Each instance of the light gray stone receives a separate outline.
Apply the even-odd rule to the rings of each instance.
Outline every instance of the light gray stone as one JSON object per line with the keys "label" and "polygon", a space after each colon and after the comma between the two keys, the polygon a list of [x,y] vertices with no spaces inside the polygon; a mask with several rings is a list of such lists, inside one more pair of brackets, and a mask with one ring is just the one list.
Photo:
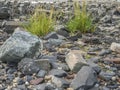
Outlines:
{"label": "light gray stone", "polygon": [[83,57],[80,50],[72,50],[66,55],[66,59],[65,60],[69,67],[73,72],[78,72],[81,68],[83,66],[87,65],[87,63],[85,59]]}
{"label": "light gray stone", "polygon": [[17,28],[11,37],[7,39],[4,43],[0,48],[0,60],[4,62],[19,62],[22,58],[27,57],[33,58],[40,49],[42,49],[42,43],[41,39],[34,35],[30,34],[30,33],[23,30],[19,28]]}

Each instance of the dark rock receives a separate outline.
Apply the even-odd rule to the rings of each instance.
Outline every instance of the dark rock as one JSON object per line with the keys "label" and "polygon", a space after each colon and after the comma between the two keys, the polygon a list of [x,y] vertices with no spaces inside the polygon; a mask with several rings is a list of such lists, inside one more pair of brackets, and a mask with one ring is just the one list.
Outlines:
{"label": "dark rock", "polygon": [[25,76],[25,81],[29,82],[34,78],[32,76],[28,75]]}
{"label": "dark rock", "polygon": [[58,39],[58,36],[56,32],[52,32],[50,33],[43,38],[45,39]]}
{"label": "dark rock", "polygon": [[69,83],[65,80],[61,78],[58,78],[54,76],[52,78],[52,83],[54,83],[57,87],[68,88],[69,87]]}
{"label": "dark rock", "polygon": [[18,85],[21,85],[25,83],[26,82],[22,79],[19,79],[17,82]]}
{"label": "dark rock", "polygon": [[0,19],[9,19],[10,15],[9,10],[7,7],[0,7]]}
{"label": "dark rock", "polygon": [[57,60],[57,56],[50,55],[48,56],[49,55],[45,55],[40,58],[42,59],[47,59],[51,62],[56,62]]}
{"label": "dark rock", "polygon": [[83,66],[81,70],[77,73],[77,75],[73,80],[71,84],[71,87],[75,89],[73,90],[79,90],[80,89],[87,90],[94,87],[94,86],[97,82],[97,77],[96,73],[92,68],[87,66]]}
{"label": "dark rock", "polygon": [[55,90],[56,88],[53,84],[49,83],[47,83],[46,87],[45,85],[45,90]]}
{"label": "dark rock", "polygon": [[7,70],[8,75],[9,74],[12,74],[17,71],[15,68],[11,68]]}
{"label": "dark rock", "polygon": [[40,70],[37,74],[36,76],[39,78],[44,78],[44,77],[46,73],[46,71],[44,70]]}
{"label": "dark rock", "polygon": [[62,29],[61,27],[58,31],[57,29],[57,34],[61,35],[65,37],[68,37],[69,35],[69,33],[65,30],[64,26]]}
{"label": "dark rock", "polygon": [[17,88],[19,90],[19,89],[22,90],[27,90],[26,86],[24,85],[18,85]]}
{"label": "dark rock", "polygon": [[49,60],[47,59],[38,59],[34,61],[38,64],[38,65],[40,69],[48,71],[51,69],[51,64]]}
{"label": "dark rock", "polygon": [[43,82],[43,78],[38,78],[33,80],[32,81],[31,79],[30,84],[35,85],[37,85]]}
{"label": "dark rock", "polygon": [[18,69],[24,74],[29,75],[30,74],[37,73],[40,69],[39,65],[36,64],[38,63],[34,63],[36,62],[32,59],[28,58],[25,58],[21,60],[18,65]]}
{"label": "dark rock", "polygon": [[57,69],[53,69],[48,73],[51,75],[58,77],[66,77],[67,75],[67,73],[63,70]]}
{"label": "dark rock", "polygon": [[19,62],[22,58],[27,57],[31,57],[33,58],[38,50],[42,49],[41,45],[42,45],[40,38],[38,38],[38,37],[27,32],[22,30],[19,28],[17,28],[11,37],[7,40],[6,41],[0,48],[0,60],[2,60],[4,62]]}

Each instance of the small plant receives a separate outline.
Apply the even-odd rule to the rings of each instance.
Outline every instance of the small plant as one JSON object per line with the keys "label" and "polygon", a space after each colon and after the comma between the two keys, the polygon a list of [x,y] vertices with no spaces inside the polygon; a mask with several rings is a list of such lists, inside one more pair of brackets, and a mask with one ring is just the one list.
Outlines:
{"label": "small plant", "polygon": [[[27,25],[23,25],[23,26],[25,29],[33,34],[37,35],[38,36],[43,36],[52,31],[53,29],[53,27],[55,23],[55,19],[53,17],[53,9],[51,9],[50,14],[46,14],[48,13],[42,11],[43,9],[39,9],[38,7],[35,11],[35,12],[31,17],[29,21],[29,24]],[[41,12],[39,11],[41,10]]]}
{"label": "small plant", "polygon": [[68,30],[72,33],[81,31],[79,32],[83,33],[90,32],[94,32],[95,31],[95,27],[92,22],[92,18],[90,16],[87,12],[85,2],[83,2],[82,7],[82,9],[80,9],[80,6],[78,2],[74,2],[74,16],[69,22],[68,20],[67,26]]}

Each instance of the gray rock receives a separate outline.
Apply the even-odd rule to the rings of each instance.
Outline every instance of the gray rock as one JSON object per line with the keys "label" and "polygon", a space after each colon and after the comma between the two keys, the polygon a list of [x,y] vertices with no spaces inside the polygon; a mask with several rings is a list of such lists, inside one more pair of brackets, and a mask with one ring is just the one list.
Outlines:
{"label": "gray rock", "polygon": [[44,78],[45,74],[46,74],[46,71],[44,70],[40,70],[36,76],[39,78]]}
{"label": "gray rock", "polygon": [[49,73],[49,74],[60,78],[60,77],[64,77],[68,75],[67,74],[64,70],[58,69],[52,69]]}
{"label": "gray rock", "polygon": [[33,90],[45,90],[45,88],[46,84],[44,82],[43,84],[35,85],[34,84]]}
{"label": "gray rock", "polygon": [[115,76],[115,73],[113,72],[106,72],[102,71],[99,75],[99,77],[100,77],[104,80],[108,81],[112,79],[113,76]]}
{"label": "gray rock", "polygon": [[0,60],[4,62],[19,62],[22,58],[27,57],[33,58],[37,52],[38,50],[42,49],[42,43],[40,39],[36,36],[29,33],[19,28],[17,28],[11,37],[4,42],[4,43],[0,48]]}
{"label": "gray rock", "polygon": [[87,90],[93,87],[97,82],[97,77],[96,73],[91,67],[85,66],[83,67],[82,68],[79,72],[78,72],[76,76],[73,80],[70,86],[73,88],[75,89],[73,90],[79,90],[80,89]]}
{"label": "gray rock", "polygon": [[69,83],[64,79],[55,77],[54,75],[52,78],[52,83],[54,83],[57,87],[68,88],[69,87]]}
{"label": "gray rock", "polygon": [[49,39],[48,42],[49,44],[55,46],[59,46],[63,41],[64,43],[64,40],[58,39]]}
{"label": "gray rock", "polygon": [[87,63],[85,59],[83,57],[80,50],[72,50],[66,55],[66,59],[65,60],[69,67],[73,72],[78,72],[81,68],[83,66],[87,65]]}
{"label": "gray rock", "polygon": [[38,67],[37,63],[34,63],[36,62],[32,59],[28,58],[25,58],[21,60],[18,64],[18,68],[22,73],[27,75],[31,74],[36,73],[40,70],[39,65]]}
{"label": "gray rock", "polygon": [[38,65],[40,68],[40,69],[48,71],[51,69],[51,64],[49,60],[47,59],[38,59],[34,61],[38,64]]}
{"label": "gray rock", "polygon": [[56,32],[52,32],[48,34],[43,38],[46,39],[58,39],[58,36]]}
{"label": "gray rock", "polygon": [[116,52],[119,53],[120,53],[120,44],[118,43],[113,42],[110,47],[111,50]]}
{"label": "gray rock", "polygon": [[9,9],[6,7],[0,7],[0,19],[8,19],[10,16]]}

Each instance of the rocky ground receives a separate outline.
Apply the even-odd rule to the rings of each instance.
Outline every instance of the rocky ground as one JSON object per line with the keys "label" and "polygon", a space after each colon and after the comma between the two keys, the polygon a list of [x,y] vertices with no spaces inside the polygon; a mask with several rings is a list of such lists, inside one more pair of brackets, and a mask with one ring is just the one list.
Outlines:
{"label": "rocky ground", "polygon": [[[120,2],[116,1],[112,2],[113,1],[105,2],[88,2],[87,5],[88,12],[94,16],[94,22],[98,24],[95,32],[91,33],[75,35],[71,36],[64,26],[63,23],[69,20],[69,16],[73,9],[72,2],[59,2],[45,3],[37,1],[25,1],[5,0],[7,1],[1,0],[0,3],[0,90],[120,90]],[[63,11],[63,17],[59,16],[59,20],[57,25],[55,27],[55,31],[50,33],[45,36],[40,38],[27,32],[20,28],[17,28],[23,23],[24,23],[29,14],[34,10],[37,5],[43,5],[45,9],[49,11],[52,3],[57,11]]]}

